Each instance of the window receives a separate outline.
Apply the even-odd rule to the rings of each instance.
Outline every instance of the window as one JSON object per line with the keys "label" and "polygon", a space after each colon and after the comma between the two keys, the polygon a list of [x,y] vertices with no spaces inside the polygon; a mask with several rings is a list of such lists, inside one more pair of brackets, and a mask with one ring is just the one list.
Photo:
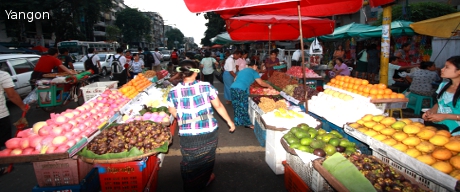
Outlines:
{"label": "window", "polygon": [[39,57],[33,57],[31,58],[27,58],[30,63],[32,63],[32,65],[36,66],[37,63],[39,59]]}
{"label": "window", "polygon": [[12,66],[15,71],[16,75],[29,72],[32,72],[34,68],[26,59],[15,59],[11,60],[8,60],[8,61]]}
{"label": "window", "polygon": [[3,71],[8,72],[11,76],[12,74],[10,68],[9,69],[8,65],[6,61],[0,61],[0,70]]}

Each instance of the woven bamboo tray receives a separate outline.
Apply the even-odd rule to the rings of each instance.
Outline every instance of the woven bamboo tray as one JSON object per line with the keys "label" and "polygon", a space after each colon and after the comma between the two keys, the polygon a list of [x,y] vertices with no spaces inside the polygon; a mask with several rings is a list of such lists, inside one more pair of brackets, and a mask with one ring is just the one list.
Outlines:
{"label": "woven bamboo tray", "polygon": [[[116,163],[120,163],[133,161],[141,159],[145,157],[147,157],[158,154],[159,152],[154,151],[152,152],[146,153],[142,155],[133,157],[129,157],[113,159],[101,159],[87,158],[82,156],[78,156],[82,161],[93,164],[96,163],[101,164]],[[169,145],[171,145],[172,141],[172,137],[170,137],[169,141],[168,139]]]}
{"label": "woven bamboo tray", "polygon": [[59,73],[52,73],[44,74],[43,77],[48,78],[63,77],[71,75],[70,73],[65,72],[61,72]]}

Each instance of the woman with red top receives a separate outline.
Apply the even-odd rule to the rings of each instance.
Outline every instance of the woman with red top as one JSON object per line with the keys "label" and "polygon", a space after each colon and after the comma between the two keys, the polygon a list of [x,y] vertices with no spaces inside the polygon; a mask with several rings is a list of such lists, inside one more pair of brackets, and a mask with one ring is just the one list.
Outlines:
{"label": "woman with red top", "polygon": [[40,79],[42,78],[44,74],[51,73],[54,68],[56,67],[61,70],[68,73],[73,74],[78,74],[74,71],[70,70],[62,64],[62,62],[56,57],[58,57],[58,53],[57,49],[53,48],[49,48],[48,51],[48,55],[42,55],[38,61],[35,67],[33,72],[32,72],[30,80],[32,89],[36,88],[35,87],[34,85],[36,80]]}

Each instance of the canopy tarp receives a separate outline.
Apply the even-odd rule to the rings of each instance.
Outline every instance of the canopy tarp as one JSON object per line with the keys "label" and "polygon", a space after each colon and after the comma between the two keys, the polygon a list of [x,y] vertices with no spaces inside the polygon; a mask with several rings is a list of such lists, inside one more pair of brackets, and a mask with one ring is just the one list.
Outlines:
{"label": "canopy tarp", "polygon": [[17,53],[23,53],[24,51],[19,50],[9,49],[6,47],[0,45],[0,54],[4,54]]}
{"label": "canopy tarp", "polygon": [[[215,11],[225,19],[235,16],[250,15],[290,15],[288,16],[298,15],[298,11],[297,6],[299,2],[298,0],[237,0],[239,1],[231,0],[214,1],[210,4],[208,1],[196,0],[184,0],[187,7],[191,12],[195,13]],[[363,2],[362,0],[300,0],[300,6],[301,16],[320,17],[354,13],[358,11],[362,8]]]}
{"label": "canopy tarp", "polygon": [[[296,16],[266,15],[245,15],[247,16],[233,17],[226,20],[226,27],[231,39],[236,40],[268,41],[285,40],[297,40],[300,36],[300,32],[298,23],[300,18]],[[305,38],[323,35],[332,33],[334,28],[334,22],[333,20],[308,17],[301,17],[303,36]]]}
{"label": "canopy tarp", "polygon": [[448,38],[450,37],[459,30],[460,30],[460,12],[455,12],[457,13],[454,13],[435,18],[430,19],[417,22],[410,24],[410,26],[413,30],[419,34],[427,35],[437,37]]}
{"label": "canopy tarp", "polygon": [[232,40],[228,32],[224,32],[211,39],[211,42],[214,44],[219,44],[223,45],[228,44],[240,44],[249,43],[252,41],[240,41]]}
{"label": "canopy tarp", "polygon": [[[415,35],[415,34],[414,30],[409,25],[413,22],[408,21],[399,20],[391,22],[391,36],[404,36],[402,35],[410,36]],[[377,26],[379,27],[373,27],[375,28],[362,32],[361,32],[357,35],[360,37],[366,38],[373,37],[381,37],[382,35],[382,26]]]}
{"label": "canopy tarp", "polygon": [[347,38],[354,37],[358,36],[361,33],[375,28],[377,27],[363,24],[354,23],[350,23],[350,24],[335,28],[333,33],[329,35],[324,35],[317,38],[324,41],[330,41]]}

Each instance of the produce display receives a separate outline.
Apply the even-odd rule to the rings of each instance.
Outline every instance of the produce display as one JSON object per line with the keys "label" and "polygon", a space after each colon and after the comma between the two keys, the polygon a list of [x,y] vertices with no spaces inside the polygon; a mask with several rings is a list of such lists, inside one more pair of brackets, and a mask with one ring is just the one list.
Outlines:
{"label": "produce display", "polygon": [[377,157],[363,154],[354,153],[352,154],[346,154],[345,157],[367,178],[378,192],[403,191],[414,192],[421,191],[425,191],[415,184],[412,184],[410,180],[407,180],[404,176],[399,173],[391,166],[386,164],[379,159]]}
{"label": "produce display", "polygon": [[[292,67],[287,70],[286,74],[299,78],[303,78],[302,69],[302,67],[300,66],[290,66]],[[320,76],[312,70],[307,68],[305,68],[305,77],[308,78],[317,78],[322,77]]]}
{"label": "produce display", "polygon": [[99,155],[110,153],[115,153],[126,152],[134,148],[138,148],[141,152],[146,153],[153,152],[157,148],[161,146],[170,139],[171,135],[170,134],[169,128],[153,122],[147,121],[134,121],[129,123],[108,127],[110,128],[105,129],[92,141],[87,145],[87,149]]}
{"label": "produce display", "polygon": [[323,129],[316,129],[309,126],[305,124],[301,124],[296,127],[291,128],[289,132],[283,136],[285,140],[289,145],[290,148],[297,149],[304,152],[311,153],[317,156],[324,157],[332,155],[337,152],[348,154],[356,153],[355,143],[351,142],[346,139],[338,132],[334,130],[328,133]]}
{"label": "produce display", "polygon": [[50,113],[50,120],[35,123],[32,128],[24,130],[18,133],[18,137],[12,138],[6,142],[7,149],[0,152],[0,156],[10,156],[17,155],[61,153],[65,152],[72,147],[84,137],[88,138],[97,130],[99,126],[107,122],[111,116],[130,100],[124,96],[119,92],[115,90],[112,91],[108,89],[97,98],[89,101],[75,109],[69,109],[59,114]]}
{"label": "produce display", "polygon": [[250,87],[249,93],[252,95],[278,95],[280,94],[277,90],[268,88],[254,87]]}
{"label": "produce display", "polygon": [[162,79],[168,75],[170,73],[166,70],[161,70],[161,71],[156,74],[156,76],[159,78],[157,79]]}
{"label": "produce display", "polygon": [[279,109],[263,114],[262,117],[264,121],[267,126],[272,126],[278,128],[282,128],[289,129],[303,123],[308,125],[312,127],[316,127],[321,123],[311,116],[307,114],[302,112],[297,112],[292,110],[280,109]]}
{"label": "produce display", "polygon": [[170,114],[168,108],[164,106],[156,108],[154,107],[147,107],[145,104],[144,107],[141,111],[139,111],[140,116],[128,117],[130,116],[123,116],[122,120],[127,123],[137,120],[148,120],[159,123],[169,123],[170,121]]}
{"label": "produce display", "polygon": [[281,89],[284,89],[287,85],[294,84],[298,84],[298,81],[294,79],[293,79],[288,75],[287,74],[282,72],[274,71],[272,75],[269,77],[268,81],[273,85]]}
{"label": "produce display", "polygon": [[126,84],[122,86],[119,90],[122,94],[131,99],[132,99],[136,96],[142,91],[148,87],[153,83],[147,79],[142,73],[139,73],[135,78],[131,80]]}
{"label": "produce display", "polygon": [[381,115],[372,115],[368,114],[363,117],[354,123],[349,124],[349,126],[354,128],[373,138],[397,149],[416,159],[458,179],[460,179],[460,156],[456,155],[460,152],[460,137],[452,137],[448,131],[444,130],[438,130],[431,126],[426,126],[419,122],[414,122],[409,119],[405,119],[397,120],[392,117],[388,117]]}
{"label": "produce display", "polygon": [[156,71],[152,70],[148,70],[143,73],[145,78],[152,78],[156,76]]}
{"label": "produce display", "polygon": [[287,104],[287,103],[284,99],[276,101],[276,102],[272,99],[266,97],[262,97],[261,99],[260,97],[260,102],[258,105],[262,111],[266,113],[269,112],[273,111],[273,110],[282,108],[285,109],[288,107]]}
{"label": "produce display", "polygon": [[357,94],[361,95],[365,97],[369,97],[372,99],[403,99],[405,98],[404,94],[394,92],[390,89],[384,84],[371,84],[366,80],[361,79],[347,76],[341,76],[339,75],[330,80],[330,81],[327,85],[348,91]]}
{"label": "produce display", "polygon": [[276,102],[282,99],[280,96],[277,96],[270,95],[266,96],[256,96],[252,97],[252,100],[257,104],[261,103],[261,98],[267,98],[273,100],[275,102]]}
{"label": "produce display", "polygon": [[323,92],[320,92],[317,96],[313,96],[308,102],[308,107],[310,111],[329,120],[331,122],[338,126],[342,126],[347,123],[356,121],[363,117],[364,115],[368,114],[372,114],[376,115],[383,114],[383,111],[377,108],[375,104],[371,103],[368,98],[360,97],[355,97],[342,92],[327,89]]}

